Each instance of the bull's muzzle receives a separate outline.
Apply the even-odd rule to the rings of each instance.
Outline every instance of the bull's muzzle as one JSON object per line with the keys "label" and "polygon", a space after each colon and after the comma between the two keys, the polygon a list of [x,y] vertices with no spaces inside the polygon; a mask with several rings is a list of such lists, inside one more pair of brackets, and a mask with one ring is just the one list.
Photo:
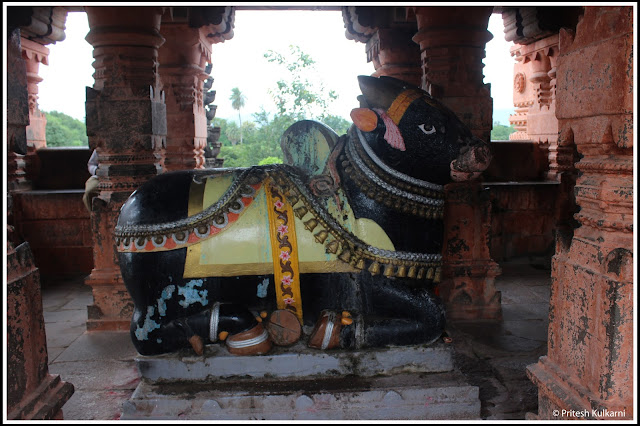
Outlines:
{"label": "bull's muzzle", "polygon": [[479,138],[473,136],[460,141],[461,148],[458,157],[450,163],[451,175],[452,179],[457,182],[471,180],[478,178],[491,162],[492,156],[490,148],[488,144]]}

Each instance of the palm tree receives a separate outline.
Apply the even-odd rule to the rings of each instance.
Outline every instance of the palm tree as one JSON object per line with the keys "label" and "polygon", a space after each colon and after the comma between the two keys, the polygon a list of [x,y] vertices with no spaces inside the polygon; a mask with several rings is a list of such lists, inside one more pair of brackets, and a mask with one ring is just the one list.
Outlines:
{"label": "palm tree", "polygon": [[232,108],[238,111],[239,116],[240,138],[241,145],[243,141],[242,128],[242,122],[240,113],[240,109],[244,107],[246,98],[237,87],[232,89],[232,93],[229,99],[232,101]]}

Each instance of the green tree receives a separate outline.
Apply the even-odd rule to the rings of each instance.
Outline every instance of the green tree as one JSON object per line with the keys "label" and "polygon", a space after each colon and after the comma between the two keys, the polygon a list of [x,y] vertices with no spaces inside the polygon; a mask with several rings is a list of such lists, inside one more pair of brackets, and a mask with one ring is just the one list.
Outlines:
{"label": "green tree", "polygon": [[277,81],[276,88],[269,91],[276,104],[279,115],[291,115],[296,121],[304,119],[318,118],[326,115],[329,105],[338,97],[335,91],[331,90],[327,91],[324,86],[315,69],[315,61],[298,46],[290,45],[288,55],[270,50],[264,55],[268,62],[278,65],[283,69],[282,75],[286,78]]}
{"label": "green tree", "polygon": [[351,123],[347,120],[342,117],[334,115],[329,115],[319,120],[323,123],[331,128],[339,135],[345,134],[348,130],[351,125]]}
{"label": "green tree", "polygon": [[491,141],[504,140],[508,140],[510,134],[514,133],[516,130],[513,125],[507,126],[503,125],[498,122],[494,122],[493,128],[491,132]]}
{"label": "green tree", "polygon": [[230,99],[232,102],[232,108],[238,111],[239,120],[240,138],[241,145],[243,141],[243,129],[241,116],[240,111],[245,105],[246,98],[244,94],[242,94],[238,87],[232,88],[232,93]]}
{"label": "green tree", "polygon": [[[290,52],[286,55],[271,51],[264,54],[268,61],[274,63],[282,68],[282,77],[270,92],[277,111],[274,115],[270,114],[263,108],[252,115],[253,121],[244,122],[241,127],[232,122],[215,119],[214,124],[221,126],[221,137],[222,147],[220,153],[226,167],[246,167],[257,164],[282,163],[283,154],[280,145],[280,140],[287,128],[297,121],[305,119],[316,119],[331,127],[339,134],[345,133],[350,125],[348,121],[340,117],[327,114],[330,105],[337,97],[334,91],[326,90],[320,79],[314,75],[314,60],[297,46],[290,46]],[[241,129],[244,136],[243,142],[236,145]]]}
{"label": "green tree", "polygon": [[45,127],[47,146],[50,147],[77,146],[88,146],[88,138],[86,134],[86,127],[84,123],[61,112],[55,111],[44,112],[47,120],[46,129]]}

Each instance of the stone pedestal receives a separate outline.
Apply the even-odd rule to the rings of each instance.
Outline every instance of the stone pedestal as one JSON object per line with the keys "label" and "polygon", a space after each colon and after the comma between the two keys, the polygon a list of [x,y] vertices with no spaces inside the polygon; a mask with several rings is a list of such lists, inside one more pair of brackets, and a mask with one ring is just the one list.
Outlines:
{"label": "stone pedestal", "polygon": [[139,356],[137,360],[142,380],[130,400],[124,403],[122,420],[324,420],[387,420],[480,419],[480,404],[477,387],[466,384],[460,374],[453,371],[452,348],[442,343],[423,346],[354,351],[319,351],[308,348],[300,342],[290,348],[275,348],[270,354],[262,356],[231,356],[225,347],[218,344],[208,345],[202,358],[186,351],[160,356]]}

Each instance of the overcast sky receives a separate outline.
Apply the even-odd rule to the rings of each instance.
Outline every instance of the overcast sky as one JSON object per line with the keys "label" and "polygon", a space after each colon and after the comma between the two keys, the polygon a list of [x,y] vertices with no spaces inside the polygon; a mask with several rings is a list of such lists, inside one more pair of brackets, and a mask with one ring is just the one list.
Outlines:
{"label": "overcast sky", "polygon": [[[327,89],[335,90],[340,96],[329,110],[348,119],[350,110],[358,105],[356,98],[359,93],[357,75],[369,75],[374,72],[373,64],[366,62],[365,44],[346,39],[341,12],[317,11],[236,11],[234,37],[226,42],[212,45],[212,74],[215,80],[212,89],[216,91],[217,118],[237,118],[237,112],[232,109],[229,99],[232,87],[238,87],[246,97],[246,103],[242,111],[243,120],[248,119],[263,106],[269,111],[276,111],[267,90],[274,87],[279,77],[275,65],[267,62],[263,54],[270,49],[284,53],[288,52],[288,45],[296,44],[316,61],[316,67]],[[39,85],[39,108],[44,111],[58,110],[83,121],[85,114],[85,86],[93,86],[92,47],[84,39],[89,29],[85,13],[69,13],[66,22],[66,40],[50,45],[49,66],[40,65],[40,76],[44,79]],[[504,40],[501,15],[493,14],[488,27],[495,37],[487,44],[484,73],[486,83],[490,83],[495,110],[512,109],[512,80],[514,60],[510,57],[509,50],[510,44]]]}

